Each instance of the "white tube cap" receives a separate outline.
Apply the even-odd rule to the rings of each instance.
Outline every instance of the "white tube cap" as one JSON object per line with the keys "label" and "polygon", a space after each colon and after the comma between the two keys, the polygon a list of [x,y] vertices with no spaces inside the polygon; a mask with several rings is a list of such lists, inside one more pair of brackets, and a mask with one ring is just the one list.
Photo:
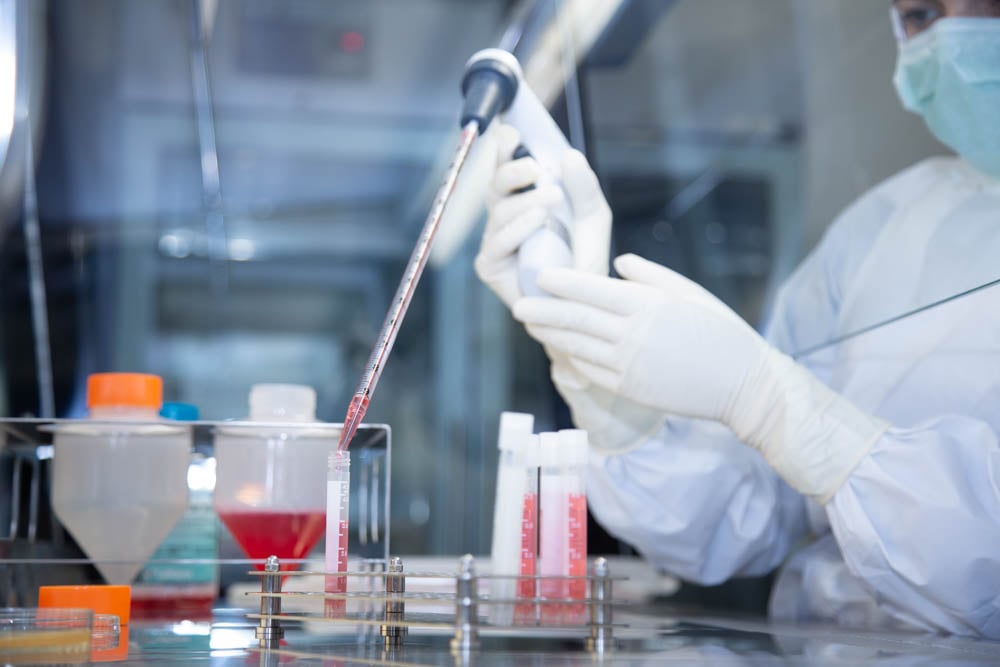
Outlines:
{"label": "white tube cap", "polygon": [[498,440],[498,449],[505,451],[512,451],[519,449],[525,438],[532,434],[534,415],[512,412],[502,412],[500,418]]}
{"label": "white tube cap", "polygon": [[539,462],[542,467],[557,467],[565,464],[562,458],[562,449],[559,434],[555,432],[546,432],[539,434]]}
{"label": "white tube cap", "polygon": [[525,438],[521,452],[521,461],[525,467],[536,468],[540,465],[540,443],[539,436],[532,434]]}
{"label": "white tube cap", "polygon": [[251,387],[249,398],[249,418],[254,421],[269,422],[315,422],[316,400],[316,391],[309,386],[290,384],[256,384]]}
{"label": "white tube cap", "polygon": [[559,431],[560,444],[563,452],[563,460],[565,465],[587,465],[589,455],[588,442],[588,436],[587,431],[578,429],[567,429]]}

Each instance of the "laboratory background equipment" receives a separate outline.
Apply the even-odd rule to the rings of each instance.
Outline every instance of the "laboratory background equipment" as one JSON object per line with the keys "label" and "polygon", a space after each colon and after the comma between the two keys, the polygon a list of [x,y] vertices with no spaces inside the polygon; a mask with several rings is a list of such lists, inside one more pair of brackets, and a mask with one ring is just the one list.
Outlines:
{"label": "laboratory background equipment", "polygon": [[[554,9],[578,2],[454,2],[450,0],[310,2],[15,2],[48,11],[34,44],[46,49],[51,67],[4,81],[44,80],[50,95],[32,137],[46,147],[38,158],[37,196],[43,283],[29,277],[17,201],[0,248],[3,415],[41,414],[30,294],[47,294],[55,414],[83,415],[83,377],[97,368],[143,368],[164,376],[168,395],[200,405],[209,420],[244,414],[244,388],[261,379],[315,385],[320,420],[339,420],[455,145],[456,91],[468,55],[495,43],[518,56],[529,85],[596,167],[615,212],[615,250],[637,250],[698,280],[752,321],[763,312],[774,288],[851,197],[904,165],[939,150],[885,89],[893,57],[891,41],[871,38],[885,10],[864,4],[779,2],[763,13],[756,4],[711,0],[591,3],[586,22],[557,21]],[[570,423],[550,386],[544,356],[472,274],[481,205],[470,223],[428,273],[412,304],[369,417],[391,423],[404,440],[393,479],[393,534],[398,553],[485,553],[490,545],[492,491],[496,478],[496,418],[505,407],[537,413],[540,431]],[[0,526],[17,525],[0,539],[0,556],[77,556],[43,501],[37,507],[0,501]],[[13,429],[0,453],[0,475],[48,494],[51,440],[32,426],[4,424]],[[41,569],[23,564],[0,566],[7,592],[23,588]],[[768,595],[762,586],[737,597],[758,613]],[[223,531],[220,557],[245,558]],[[195,425],[196,445],[212,450],[206,426]],[[220,574],[223,585],[246,576],[229,564]],[[63,576],[93,577],[83,566],[66,564]],[[351,464],[363,458],[362,425]],[[15,132],[25,130],[25,119],[14,114]]]}
{"label": "laboratory background equipment", "polygon": [[190,428],[178,424],[156,423],[162,402],[162,381],[158,376],[124,373],[101,373],[88,377],[87,391],[90,420],[59,424],[53,427],[52,506],[58,518],[97,566],[108,584],[128,584],[185,512],[188,502],[187,474],[192,446]]}

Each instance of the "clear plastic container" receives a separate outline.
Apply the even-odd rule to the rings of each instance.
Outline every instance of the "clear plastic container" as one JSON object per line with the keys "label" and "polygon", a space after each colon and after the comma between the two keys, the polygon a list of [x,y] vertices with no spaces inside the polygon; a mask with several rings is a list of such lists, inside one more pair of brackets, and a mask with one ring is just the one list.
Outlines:
{"label": "clear plastic container", "polygon": [[110,584],[129,584],[184,513],[188,504],[187,474],[192,446],[190,428],[159,423],[158,413],[162,399],[162,381],[158,376],[126,373],[101,373],[88,377],[88,404],[90,419],[54,427],[54,444],[52,502],[56,515]]}
{"label": "clear plastic container", "polygon": [[[327,572],[347,572],[349,523],[350,475],[350,452],[345,449],[332,452],[329,456],[327,487],[327,499],[325,559],[325,568]],[[330,593],[347,593],[347,576],[326,576],[325,581],[325,592]],[[346,611],[346,599],[326,599],[324,609],[326,616],[331,617],[343,616]]]}
{"label": "clear plastic container", "polygon": [[0,608],[0,663],[11,665],[75,664],[88,662],[90,658],[93,615],[90,610],[82,609],[38,608]]}
{"label": "clear plastic container", "polygon": [[[250,391],[250,420],[256,424],[219,427],[215,435],[217,473],[214,506],[220,518],[249,557],[257,560],[274,554],[280,559],[303,559],[311,550],[326,530],[327,474],[328,455],[335,449],[339,430],[315,421],[315,392],[310,387],[280,384],[257,384]],[[295,569],[283,564],[281,569]]]}

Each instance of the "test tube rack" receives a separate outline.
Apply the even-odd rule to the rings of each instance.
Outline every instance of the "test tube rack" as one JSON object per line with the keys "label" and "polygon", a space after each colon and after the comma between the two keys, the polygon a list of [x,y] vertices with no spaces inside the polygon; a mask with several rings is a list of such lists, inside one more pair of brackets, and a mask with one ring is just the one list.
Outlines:
{"label": "test tube rack", "polygon": [[[497,632],[507,636],[542,636],[581,640],[589,653],[603,655],[614,647],[616,626],[613,622],[613,581],[623,579],[612,577],[607,560],[600,557],[593,560],[586,577],[520,576],[516,578],[552,581],[587,581],[587,596],[581,599],[556,599],[537,595],[533,598],[496,599],[478,592],[480,581],[507,577],[477,573],[474,556],[466,555],[460,558],[455,574],[435,572],[404,572],[402,558],[363,561],[359,570],[327,573],[281,571],[279,560],[273,556],[268,559],[264,570],[247,573],[261,578],[261,591],[246,594],[260,598],[260,611],[246,616],[255,622],[259,651],[280,653],[286,623],[322,623],[343,628],[353,626],[372,643],[381,643],[386,652],[401,649],[410,630],[421,630],[436,634],[451,634],[450,650],[459,662],[466,664],[480,649],[480,638]],[[481,606],[500,605],[532,605],[538,610],[574,605],[587,608],[582,621],[576,623],[561,624],[543,621],[545,614],[537,613],[534,623],[499,625],[485,621],[480,614]],[[302,592],[282,592],[282,577],[310,574],[366,578],[369,583],[368,590],[343,593]],[[302,597],[329,600],[360,600],[367,610],[356,614],[320,615],[282,612],[282,600]],[[440,578],[454,581],[454,593],[406,591],[406,576],[424,579]],[[454,603],[454,614],[416,614],[413,608],[422,603],[440,604],[444,601]]]}

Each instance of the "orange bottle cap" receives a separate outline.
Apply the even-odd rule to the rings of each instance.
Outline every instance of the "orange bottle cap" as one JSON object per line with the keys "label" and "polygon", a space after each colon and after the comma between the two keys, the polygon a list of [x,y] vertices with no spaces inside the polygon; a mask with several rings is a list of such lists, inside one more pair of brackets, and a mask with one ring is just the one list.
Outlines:
{"label": "orange bottle cap", "polygon": [[127,585],[82,585],[78,586],[40,586],[38,607],[91,609],[95,614],[108,614],[118,616],[121,626],[128,625],[130,618],[131,587]]}
{"label": "orange bottle cap", "polygon": [[96,373],[88,376],[87,387],[87,408],[104,407],[138,407],[159,410],[162,404],[162,379],[157,375],[137,373]]}

